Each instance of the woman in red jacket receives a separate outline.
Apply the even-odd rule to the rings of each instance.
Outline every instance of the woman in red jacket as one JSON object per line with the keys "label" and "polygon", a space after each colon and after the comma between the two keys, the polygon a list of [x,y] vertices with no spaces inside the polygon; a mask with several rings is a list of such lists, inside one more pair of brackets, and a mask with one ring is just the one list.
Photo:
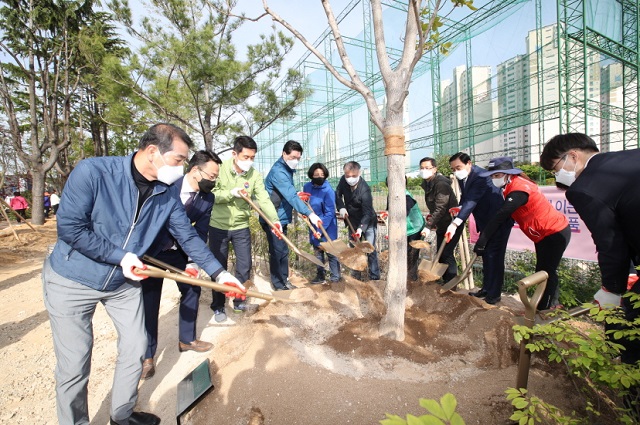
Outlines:
{"label": "woman in red jacket", "polygon": [[503,189],[505,203],[485,228],[475,245],[474,252],[481,257],[487,242],[502,222],[510,217],[514,219],[526,236],[534,242],[536,254],[536,272],[543,270],[547,272],[549,276],[546,288],[538,308],[542,310],[552,308],[557,301],[554,296],[558,287],[558,280],[557,269],[564,252],[569,242],[571,234],[567,218],[562,213],[558,212],[540,192],[537,185],[519,169],[514,167],[510,157],[499,157],[491,160],[486,172],[480,174],[481,177],[491,176],[494,185]]}
{"label": "woman in red jacket", "polygon": [[21,216],[26,218],[25,212],[28,207],[28,203],[24,197],[22,197],[19,191],[15,191],[13,197],[10,202],[10,208],[20,215],[16,217],[18,224],[22,221],[20,217]]}

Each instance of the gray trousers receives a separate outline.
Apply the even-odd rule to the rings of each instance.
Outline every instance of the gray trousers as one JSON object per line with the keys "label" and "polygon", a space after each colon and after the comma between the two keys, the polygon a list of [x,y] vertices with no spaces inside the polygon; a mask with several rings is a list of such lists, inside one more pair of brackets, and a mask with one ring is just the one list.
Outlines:
{"label": "gray trousers", "polygon": [[92,319],[98,302],[102,303],[115,326],[118,334],[118,352],[111,395],[111,418],[118,421],[126,419],[132,414],[138,395],[137,387],[141,373],[143,359],[147,345],[147,338],[144,325],[144,311],[139,283],[127,282],[114,291],[102,292],[61,276],[52,269],[47,258],[44,264],[42,275],[45,306],[49,314],[57,363],[55,371],[58,421],[60,425],[75,424],[89,424],[87,389],[91,364],[91,355],[93,344],[93,334]]}

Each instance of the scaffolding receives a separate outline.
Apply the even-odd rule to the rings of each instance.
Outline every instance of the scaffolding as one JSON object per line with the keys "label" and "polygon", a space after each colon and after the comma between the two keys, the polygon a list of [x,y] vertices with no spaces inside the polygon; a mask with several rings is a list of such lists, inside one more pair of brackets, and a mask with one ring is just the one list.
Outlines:
{"label": "scaffolding", "polygon": [[[408,118],[405,123],[407,154],[406,172],[415,171],[419,157],[452,154],[461,150],[469,153],[479,165],[486,165],[490,157],[508,155],[521,162],[536,162],[545,141],[556,133],[585,132],[595,139],[603,151],[639,148],[640,117],[638,113],[639,11],[637,0],[559,0],[552,2],[537,0],[494,0],[481,2],[477,10],[450,16],[440,30],[439,44],[452,43],[447,55],[442,55],[438,46],[426,53],[415,69],[408,99]],[[300,141],[305,148],[301,170],[315,162],[323,162],[329,170],[331,182],[335,184],[345,162],[353,160],[363,164],[365,178],[374,184],[386,179],[386,161],[382,135],[369,118],[365,102],[359,94],[340,85],[316,58],[307,53],[294,66],[305,75],[313,94],[299,105],[294,118],[278,121],[256,137],[260,147],[258,167],[265,172],[279,156],[284,143],[291,139]],[[366,0],[352,0],[337,17],[340,23],[348,16],[361,16],[362,27],[358,36],[344,36],[348,53],[363,79],[372,91],[383,114],[385,108],[384,89],[376,62],[370,3]],[[508,32],[521,23],[523,15],[536,17],[528,24],[527,50],[499,63],[488,63],[485,55],[475,53],[480,43],[489,38],[497,51],[513,43]],[[406,3],[389,0],[385,4],[385,26],[404,28],[401,17],[406,17]],[[337,69],[341,70],[330,31],[326,30],[314,43]],[[400,58],[400,47],[389,43],[388,55],[392,63]],[[287,98],[287,88],[283,84],[276,90],[283,98]],[[506,35],[491,38],[491,30]],[[453,81],[444,80],[452,73]]]}

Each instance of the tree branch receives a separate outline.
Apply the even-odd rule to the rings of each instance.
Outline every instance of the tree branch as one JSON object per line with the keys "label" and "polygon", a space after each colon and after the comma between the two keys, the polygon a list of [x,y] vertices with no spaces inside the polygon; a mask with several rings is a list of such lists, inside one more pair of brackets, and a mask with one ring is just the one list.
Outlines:
{"label": "tree branch", "polygon": [[371,5],[373,21],[374,34],[376,53],[380,70],[383,76],[383,81],[387,79],[384,78],[385,75],[391,75],[393,71],[390,66],[389,59],[386,49],[386,45],[384,33],[384,27],[382,13],[381,0],[371,0]]}

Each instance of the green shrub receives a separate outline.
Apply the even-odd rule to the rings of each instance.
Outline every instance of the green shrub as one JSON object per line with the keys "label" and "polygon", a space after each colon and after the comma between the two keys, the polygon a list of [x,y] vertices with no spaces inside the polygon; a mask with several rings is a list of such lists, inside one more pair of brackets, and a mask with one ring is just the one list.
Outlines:
{"label": "green shrub", "polygon": [[453,394],[447,393],[440,399],[440,403],[432,399],[419,399],[420,405],[430,413],[417,417],[413,415],[407,415],[406,420],[397,415],[386,414],[387,419],[379,421],[383,425],[444,425],[448,424],[453,425],[464,425],[465,423],[461,416],[456,412],[457,400]]}

